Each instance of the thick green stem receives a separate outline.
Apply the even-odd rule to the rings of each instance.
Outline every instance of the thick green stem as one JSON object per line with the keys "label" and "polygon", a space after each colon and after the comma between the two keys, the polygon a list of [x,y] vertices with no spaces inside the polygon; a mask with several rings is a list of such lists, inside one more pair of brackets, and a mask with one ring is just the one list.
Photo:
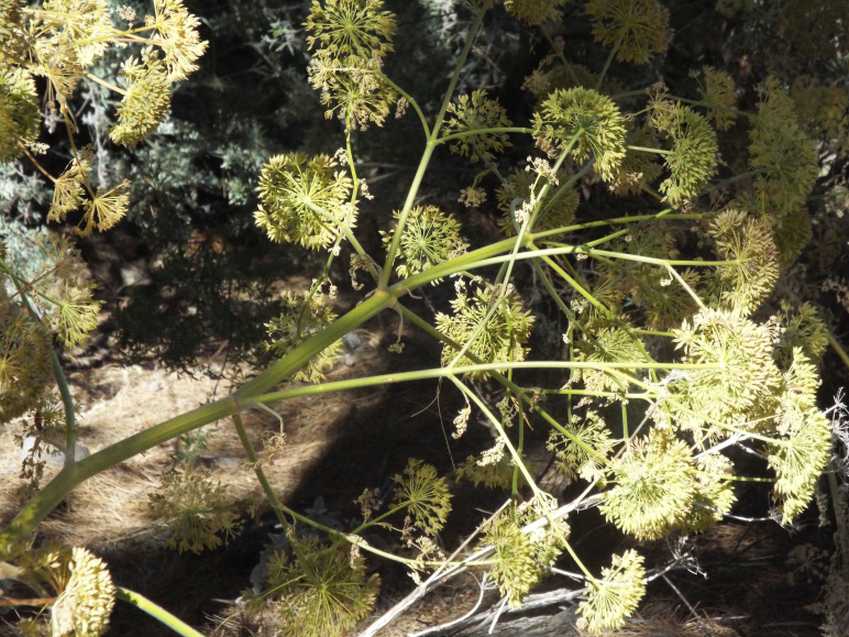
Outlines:
{"label": "thick green stem", "polygon": [[117,599],[134,606],[155,619],[162,624],[166,626],[179,635],[186,637],[203,637],[205,636],[160,606],[138,593],[123,587],[117,587]]}

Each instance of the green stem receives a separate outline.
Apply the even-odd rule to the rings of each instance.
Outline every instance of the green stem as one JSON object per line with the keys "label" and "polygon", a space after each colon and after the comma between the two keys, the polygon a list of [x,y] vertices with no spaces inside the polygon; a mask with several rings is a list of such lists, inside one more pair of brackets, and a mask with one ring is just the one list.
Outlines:
{"label": "green stem", "polygon": [[284,514],[283,507],[266,476],[259,461],[254,447],[247,433],[239,413],[235,413],[232,418],[236,430],[241,443],[254,469],[255,474],[282,528],[289,528],[289,523]]}
{"label": "green stem", "polygon": [[483,22],[484,12],[479,12],[471,28],[463,50],[457,62],[444,95],[441,106],[427,140],[426,146],[402,208],[387,253],[385,263],[378,282],[378,289],[387,287],[393,266],[399,250],[401,238],[408,217],[412,209],[434,151],[438,143],[437,140],[448,108],[459,81],[460,75]]}
{"label": "green stem", "polygon": [[448,142],[473,136],[504,133],[527,134],[529,135],[533,133],[533,129],[525,127],[492,127],[490,128],[485,128],[463,131],[447,135],[437,140],[437,144],[444,144]]}
{"label": "green stem", "polygon": [[527,468],[517,450],[510,439],[499,420],[491,411],[485,403],[465,384],[452,374],[448,376],[449,380],[465,395],[473,401],[494,427],[510,453],[515,466],[518,467],[522,475],[534,494],[535,497],[541,495],[542,493]]}
{"label": "green stem", "polygon": [[[50,351],[50,358],[53,375],[62,399],[65,418],[66,442],[65,447],[64,468],[68,469],[74,464],[75,459],[77,428],[75,407],[68,383],[57,352],[55,348],[51,342]],[[42,324],[41,318],[21,286],[19,284],[17,277],[12,277],[13,283],[23,303],[34,320]]]}
{"label": "green stem", "polygon": [[117,599],[134,606],[155,619],[162,624],[166,626],[179,635],[186,637],[205,637],[199,632],[160,606],[138,593],[123,587],[117,587],[116,595]]}
{"label": "green stem", "polygon": [[599,76],[596,87],[596,91],[600,90],[603,84],[606,75],[623,41],[623,37],[620,37],[613,48],[611,50],[606,60],[603,68]]}
{"label": "green stem", "polygon": [[66,430],[65,441],[65,451],[64,466],[67,470],[75,463],[76,449],[77,427],[74,401],[71,395],[68,383],[55,348],[51,347],[50,352],[51,362],[54,378],[58,386],[64,409]]}
{"label": "green stem", "polygon": [[402,88],[384,73],[383,79],[411,105],[415,112],[416,112],[421,124],[426,138],[430,138],[431,134],[431,130],[423,111],[415,98],[409,93]]}
{"label": "green stem", "polygon": [[628,145],[627,148],[635,151],[663,155],[670,155],[671,151],[651,147],[647,147],[632,145]]}
{"label": "green stem", "polygon": [[832,349],[837,355],[849,370],[849,354],[846,350],[837,340],[830,331],[827,334],[828,341]]}

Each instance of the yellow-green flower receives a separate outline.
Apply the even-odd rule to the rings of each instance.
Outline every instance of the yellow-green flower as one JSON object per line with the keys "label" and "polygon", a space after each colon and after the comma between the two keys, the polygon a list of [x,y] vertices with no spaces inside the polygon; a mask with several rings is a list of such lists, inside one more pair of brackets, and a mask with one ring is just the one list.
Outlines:
{"label": "yellow-green flower", "polygon": [[109,133],[113,142],[130,147],[134,146],[154,131],[169,113],[171,105],[171,86],[165,62],[151,51],[147,51],[142,60],[131,58],[126,61],[122,69],[122,73],[128,85],[126,92],[118,108],[118,122]]}
{"label": "yellow-green flower", "polygon": [[610,469],[614,486],[603,493],[602,503],[599,508],[603,515],[618,528],[640,540],[660,538],[686,519],[698,490],[697,474],[690,448],[683,442],[675,438],[668,433],[653,429],[646,438],[637,441],[620,457],[611,464]]}
{"label": "yellow-green flower", "polygon": [[410,459],[402,473],[394,475],[392,479],[395,484],[395,497],[393,506],[403,505],[413,525],[428,535],[435,535],[442,530],[451,511],[451,494],[446,478],[438,476],[436,468],[417,459]]}
{"label": "yellow-green flower", "polygon": [[522,528],[539,517],[543,517],[551,512],[548,503],[534,501],[521,505],[513,504],[495,517],[485,528],[481,543],[494,547],[491,575],[499,587],[499,591],[513,607],[519,606],[523,599],[538,582],[563,550],[570,532],[569,526],[561,519],[550,518],[547,526],[531,533],[523,532]]}
{"label": "yellow-green flower", "polygon": [[152,513],[167,523],[169,530],[166,545],[181,552],[190,551],[196,554],[218,547],[227,542],[239,531],[241,524],[232,502],[226,496],[225,489],[219,482],[193,471],[173,472],[164,479],[161,488],[149,497]]}
{"label": "yellow-green flower", "polygon": [[317,537],[309,535],[299,536],[292,532],[288,534],[289,550],[277,550],[269,561],[266,582],[266,590],[273,593],[277,599],[274,604],[281,622],[278,628],[282,637],[340,637],[348,633],[373,610],[381,582],[377,575],[367,575],[365,561],[359,553],[353,552],[347,543],[323,544]]}
{"label": "yellow-green flower", "polygon": [[625,121],[617,105],[608,97],[591,89],[573,88],[566,90],[556,90],[545,99],[540,109],[534,116],[534,136],[539,147],[551,156],[556,156],[568,148],[571,156],[579,163],[593,158],[595,171],[606,181],[613,181],[625,155],[625,144],[626,130]]}
{"label": "yellow-green flower", "polygon": [[703,69],[704,85],[702,89],[702,99],[709,111],[709,116],[717,130],[724,131],[734,125],[737,116],[736,107],[737,100],[734,79],[726,72],[706,65]]}
{"label": "yellow-green flower", "polygon": [[653,55],[665,52],[668,47],[670,39],[669,26],[669,12],[658,0],[587,0],[586,11],[593,23],[593,35],[596,41],[616,50],[615,58],[621,61],[645,65]]}
{"label": "yellow-green flower", "polygon": [[[466,351],[486,363],[523,361],[528,351],[527,343],[534,323],[534,316],[525,309],[520,296],[511,289],[504,297],[496,298],[496,286],[490,284],[476,285],[472,293],[460,288],[452,301],[450,314],[440,313],[436,314],[436,326],[438,330],[461,345],[472,342]],[[442,364],[448,365],[459,351],[445,343],[442,352]],[[475,364],[468,356],[463,356],[458,362],[459,366]],[[496,309],[485,323],[492,303]]]}
{"label": "yellow-green flower", "polygon": [[[307,338],[319,332],[336,319],[337,315],[329,298],[325,295],[318,292],[297,293],[286,289],[282,294],[282,306],[280,314],[264,325],[269,339],[267,349],[279,357],[284,356]],[[326,373],[334,364],[341,348],[341,341],[337,340],[313,356],[306,365],[293,375],[292,380],[300,382],[315,383],[323,381]]]}
{"label": "yellow-green flower", "polygon": [[337,58],[357,57],[365,59],[372,58],[380,59],[393,50],[392,40],[395,30],[395,16],[390,12],[384,10],[383,0],[313,0],[310,13],[305,24],[308,34],[307,41],[311,49],[320,49]]}
{"label": "yellow-green flower", "polygon": [[775,78],[768,78],[763,89],[763,96],[750,131],[749,162],[751,167],[757,174],[755,185],[758,195],[766,201],[771,213],[779,216],[792,211],[804,204],[816,181],[819,171],[817,156],[813,141],[805,134],[798,121],[793,101]]}
{"label": "yellow-green flower", "polygon": [[25,311],[10,300],[5,288],[6,282],[0,280],[0,423],[5,423],[23,414],[37,405],[51,381],[50,352],[50,338],[46,330]]}
{"label": "yellow-green flower", "polygon": [[591,634],[601,634],[621,628],[628,617],[633,614],[645,594],[646,586],[646,576],[643,557],[631,548],[620,555],[613,555],[610,567],[603,567],[601,578],[589,580],[585,600],[578,605],[579,630],[585,630]]}
{"label": "yellow-green flower", "polygon": [[[486,91],[479,89],[467,95],[463,95],[449,105],[445,122],[446,134],[457,133],[492,128],[510,127],[511,123],[503,106],[488,96]],[[504,133],[489,133],[472,135],[453,141],[450,146],[451,151],[460,156],[469,158],[472,162],[491,162],[498,153],[511,145],[508,135]]]}
{"label": "yellow-green flower", "polygon": [[718,144],[716,134],[706,119],[688,107],[681,104],[664,101],[657,101],[652,104],[651,121],[652,126],[672,142],[672,149],[662,155],[671,175],[660,184],[660,188],[672,205],[679,205],[697,196],[716,172],[718,161]]}
{"label": "yellow-green flower", "polygon": [[173,82],[185,79],[198,68],[197,61],[207,49],[207,42],[201,40],[199,32],[200,19],[187,10],[183,0],[153,0],[154,15],[146,18],[146,26],[155,28],[152,41],[162,52],[164,64],[167,70],[167,80]]}
{"label": "yellow-green flower", "polygon": [[727,209],[712,220],[709,233],[714,240],[717,253],[720,258],[732,262],[720,267],[716,273],[717,295],[722,304],[744,314],[751,314],[764,302],[771,293],[779,277],[779,255],[767,219],[763,217],[753,217],[740,210]]}
{"label": "yellow-green flower", "polygon": [[72,548],[68,569],[71,574],[66,585],[51,608],[51,628],[53,637],[62,637],[69,635],[76,637],[99,637],[106,632],[115,602],[116,590],[106,564],[84,548]]}
{"label": "yellow-green flower", "polygon": [[604,477],[604,464],[614,448],[615,442],[604,419],[596,411],[588,411],[583,417],[574,419],[577,424],[569,427],[569,435],[553,428],[546,443],[547,449],[554,453],[557,463],[557,468],[568,484],[579,478],[591,482]]}
{"label": "yellow-green flower", "polygon": [[21,144],[26,145],[35,141],[40,133],[41,118],[36,87],[33,78],[23,69],[0,69],[0,163],[7,162],[15,159],[22,154]]}
{"label": "yellow-green flower", "polygon": [[71,163],[54,184],[54,191],[50,208],[48,214],[48,222],[62,222],[69,213],[77,211],[83,204],[86,193],[85,187],[91,167],[90,157],[86,154],[73,159]]}
{"label": "yellow-green flower", "polygon": [[[498,207],[502,214],[499,227],[506,236],[515,236],[517,231],[517,221],[515,213],[527,202],[531,201],[531,188],[537,180],[537,173],[520,168],[511,173],[498,188],[496,195]],[[534,225],[535,232],[571,225],[574,221],[576,211],[579,204],[579,193],[574,187],[564,188],[557,187],[551,197],[542,203]],[[562,182],[568,178],[565,173],[557,177]]]}
{"label": "yellow-green flower", "polygon": [[259,207],[255,215],[256,224],[266,232],[271,240],[280,243],[296,243],[314,250],[330,247],[343,232],[344,228],[353,228],[357,211],[349,203],[352,186],[351,178],[337,168],[333,158],[327,155],[308,156],[302,153],[288,153],[275,156],[268,160],[261,170],[259,189]]}
{"label": "yellow-green flower", "polygon": [[[401,234],[399,260],[396,270],[399,277],[404,278],[421,273],[434,266],[449,260],[466,252],[469,246],[460,233],[461,225],[455,217],[444,212],[434,205],[415,207],[411,210]],[[394,224],[388,232],[382,232],[384,245],[389,246],[395,228]],[[396,223],[400,215],[397,210],[393,215]],[[433,280],[434,285],[439,281]]]}
{"label": "yellow-green flower", "polygon": [[545,22],[559,18],[559,8],[565,5],[568,0],[505,0],[504,4],[507,11],[522,22],[528,25],[535,26],[541,25]]}

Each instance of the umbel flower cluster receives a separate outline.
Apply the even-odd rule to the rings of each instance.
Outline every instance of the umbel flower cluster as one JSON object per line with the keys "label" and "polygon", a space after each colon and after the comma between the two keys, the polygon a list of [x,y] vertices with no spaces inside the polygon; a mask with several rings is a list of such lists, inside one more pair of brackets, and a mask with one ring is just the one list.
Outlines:
{"label": "umbel flower cluster", "polygon": [[[92,178],[91,154],[75,143],[76,129],[74,99],[84,84],[96,84],[122,97],[117,108],[117,122],[109,134],[113,143],[128,147],[135,146],[154,131],[170,112],[172,93],[176,84],[194,72],[207,44],[199,36],[200,20],[188,11],[181,0],[152,0],[153,13],[140,20],[131,15],[125,20],[114,15],[108,0],[48,0],[31,6],[21,0],[4,0],[0,17],[3,52],[0,56],[0,162],[13,161],[23,156],[54,183],[54,198],[48,214],[50,221],[61,222],[74,213],[79,215],[77,232],[82,235],[108,230],[124,217],[129,205],[129,184],[125,181],[103,188],[96,187]],[[73,157],[62,174],[54,178],[36,158],[46,150],[38,141],[42,126],[42,108],[36,92],[36,80],[46,83],[45,108],[51,119],[58,118],[64,125]],[[96,74],[97,65],[110,51],[125,50],[129,47],[137,50],[125,56],[119,85]]]}
{"label": "umbel flower cluster", "polygon": [[49,635],[53,637],[100,637],[108,632],[110,618],[115,604],[117,591],[106,563],[85,548],[75,547],[70,549],[46,547],[30,553],[21,563],[28,582],[56,596],[46,616],[25,620],[21,625],[22,634],[34,637]]}

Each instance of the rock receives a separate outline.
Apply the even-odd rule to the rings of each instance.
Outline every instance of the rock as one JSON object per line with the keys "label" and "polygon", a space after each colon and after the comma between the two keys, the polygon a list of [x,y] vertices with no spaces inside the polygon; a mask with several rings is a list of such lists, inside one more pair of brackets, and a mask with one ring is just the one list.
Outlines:
{"label": "rock", "polygon": [[[64,465],[65,457],[65,452],[52,444],[41,440],[35,461],[44,461],[46,466],[59,469]],[[32,435],[28,435],[23,439],[19,456],[21,463],[29,456],[36,445],[37,437]],[[77,444],[74,451],[75,459],[78,462],[90,455],[89,449],[82,445]]]}

